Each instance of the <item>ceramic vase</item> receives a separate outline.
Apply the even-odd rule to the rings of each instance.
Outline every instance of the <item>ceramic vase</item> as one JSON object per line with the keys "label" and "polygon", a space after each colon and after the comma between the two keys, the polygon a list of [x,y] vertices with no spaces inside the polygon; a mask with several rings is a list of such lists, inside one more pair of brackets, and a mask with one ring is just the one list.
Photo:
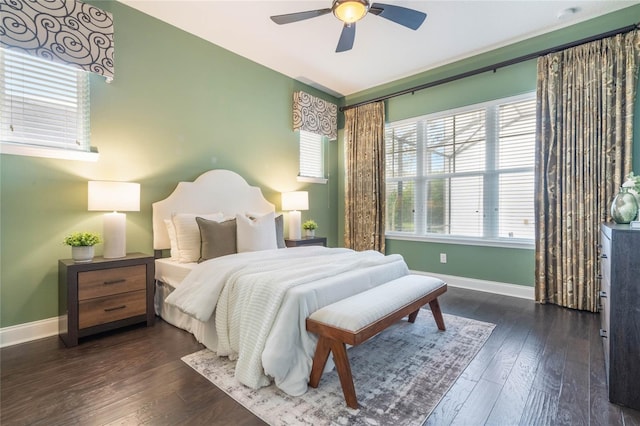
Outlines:
{"label": "ceramic vase", "polygon": [[72,258],[75,263],[87,263],[91,262],[94,256],[94,246],[73,246],[72,249]]}
{"label": "ceramic vase", "polygon": [[636,218],[638,213],[638,204],[634,195],[629,192],[626,187],[621,187],[620,191],[613,200],[611,207],[611,216],[614,221],[619,224],[628,224]]}

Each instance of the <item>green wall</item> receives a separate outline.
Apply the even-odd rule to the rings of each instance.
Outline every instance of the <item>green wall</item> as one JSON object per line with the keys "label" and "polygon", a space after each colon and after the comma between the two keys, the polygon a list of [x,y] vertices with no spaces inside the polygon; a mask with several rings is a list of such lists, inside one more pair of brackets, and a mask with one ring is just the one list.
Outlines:
{"label": "green wall", "polygon": [[[529,286],[534,286],[534,251],[530,249],[515,249],[386,239],[386,253],[398,253],[404,256],[410,268],[414,270]],[[497,70],[390,99],[386,103],[386,121],[394,121],[458,107],[530,92],[536,90],[536,60],[532,60]],[[349,96],[342,100],[343,106],[385,95],[518,57],[636,23],[640,12],[640,5],[638,5],[546,35],[540,36],[401,80]],[[636,103],[634,142],[634,171],[640,173],[640,103]],[[339,234],[344,234],[343,158],[339,158],[340,178],[340,217]],[[439,253],[447,253],[447,264],[439,263]]]}
{"label": "green wall", "polygon": [[[102,231],[102,213],[87,211],[86,181],[91,180],[117,180],[141,182],[141,211],[127,213],[127,251],[152,252],[151,203],[167,196],[179,181],[190,181],[208,169],[223,168],[237,171],[253,185],[261,186],[266,197],[280,209],[280,192],[301,189],[310,191],[310,210],[303,213],[303,220],[311,218],[320,224],[319,234],[326,235],[333,246],[342,244],[344,227],[344,147],[341,141],[329,143],[329,183],[325,185],[297,183],[298,161],[297,139],[291,129],[291,93],[301,89],[333,102],[350,104],[633,23],[640,14],[640,5],[545,36],[523,42],[344,98],[339,100],[118,3],[94,0],[95,4],[113,13],[116,27],[116,79],[108,85],[98,76],[91,77],[92,105],[92,144],[100,150],[100,160],[95,163],[0,155],[0,328],[57,316],[57,259],[70,257],[70,249],[60,243],[65,235],[76,230]],[[533,250],[492,248],[407,241],[387,240],[388,253],[402,253],[412,269],[525,285],[533,285]],[[389,100],[386,113],[390,121],[535,90],[535,62],[531,61],[490,73]],[[635,124],[635,170],[640,172],[640,124]],[[448,253],[448,264],[438,262],[440,252]]]}
{"label": "green wall", "polygon": [[[335,103],[337,99],[116,2],[93,1],[114,14],[116,52],[115,56],[116,76],[110,85],[98,76],[91,76],[91,106],[92,144],[99,149],[101,159],[97,163],[5,155],[0,155],[0,281],[0,328],[57,316],[57,260],[70,257],[70,248],[60,243],[66,234],[80,230],[102,232],[102,212],[87,212],[87,180],[117,180],[139,182],[141,186],[141,211],[127,213],[127,250],[152,253],[151,203],[167,196],[180,180],[190,181],[208,169],[223,168],[238,172],[251,184],[261,187],[267,199],[280,208],[280,192],[301,189],[310,191],[310,210],[303,213],[303,220],[312,218],[320,224],[318,234],[328,236],[330,244],[336,244],[338,210],[335,201],[337,197],[337,143],[330,143],[329,181],[327,185],[298,183],[298,145],[292,126],[292,92],[301,89]],[[101,254],[102,246],[97,245],[97,254]]]}

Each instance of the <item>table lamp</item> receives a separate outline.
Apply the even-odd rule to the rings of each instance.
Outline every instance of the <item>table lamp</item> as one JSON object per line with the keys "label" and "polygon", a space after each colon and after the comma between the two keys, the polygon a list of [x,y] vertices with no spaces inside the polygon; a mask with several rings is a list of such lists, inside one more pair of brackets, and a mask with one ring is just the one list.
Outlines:
{"label": "table lamp", "polygon": [[301,214],[300,210],[308,210],[308,192],[304,191],[295,191],[291,192],[282,193],[282,209],[285,211],[289,211],[289,239],[301,239]]}
{"label": "table lamp", "polygon": [[104,245],[103,254],[103,258],[120,258],[126,256],[126,214],[117,211],[140,211],[140,184],[136,183],[105,181],[88,181],[88,211],[111,211],[104,215],[103,230]]}

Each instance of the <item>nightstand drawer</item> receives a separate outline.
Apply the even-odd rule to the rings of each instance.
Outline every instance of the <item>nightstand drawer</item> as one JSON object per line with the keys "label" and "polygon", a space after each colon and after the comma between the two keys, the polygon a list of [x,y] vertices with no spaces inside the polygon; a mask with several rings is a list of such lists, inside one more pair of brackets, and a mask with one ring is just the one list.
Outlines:
{"label": "nightstand drawer", "polygon": [[94,298],[108,296],[138,290],[144,290],[146,287],[146,265],[132,266],[97,270],[78,273],[78,297],[80,301]]}
{"label": "nightstand drawer", "polygon": [[117,295],[91,299],[79,302],[79,328],[82,329],[139,315],[146,315],[146,292],[144,289],[138,291],[130,292]]}

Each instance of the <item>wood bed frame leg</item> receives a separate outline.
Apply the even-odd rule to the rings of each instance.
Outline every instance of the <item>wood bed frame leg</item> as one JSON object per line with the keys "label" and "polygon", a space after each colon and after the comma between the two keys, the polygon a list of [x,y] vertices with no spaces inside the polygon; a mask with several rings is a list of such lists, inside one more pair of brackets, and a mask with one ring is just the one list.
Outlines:
{"label": "wood bed frame leg", "polygon": [[409,314],[408,318],[408,322],[411,323],[415,323],[415,321],[418,315],[419,311],[419,309],[417,309],[417,310]]}
{"label": "wood bed frame leg", "polygon": [[313,360],[312,368],[309,381],[309,386],[316,388],[318,387],[319,383],[329,355],[331,347],[330,340],[320,335],[317,345]]}
{"label": "wood bed frame leg", "polygon": [[354,409],[358,409],[358,406],[353,379],[346,351],[346,346],[343,342],[333,341],[331,343],[331,348],[334,360],[341,384],[347,406]]}
{"label": "wood bed frame leg", "polygon": [[437,298],[429,302],[429,304],[430,308],[439,330],[444,331],[446,330],[444,322],[443,317],[438,300],[437,301]]}

